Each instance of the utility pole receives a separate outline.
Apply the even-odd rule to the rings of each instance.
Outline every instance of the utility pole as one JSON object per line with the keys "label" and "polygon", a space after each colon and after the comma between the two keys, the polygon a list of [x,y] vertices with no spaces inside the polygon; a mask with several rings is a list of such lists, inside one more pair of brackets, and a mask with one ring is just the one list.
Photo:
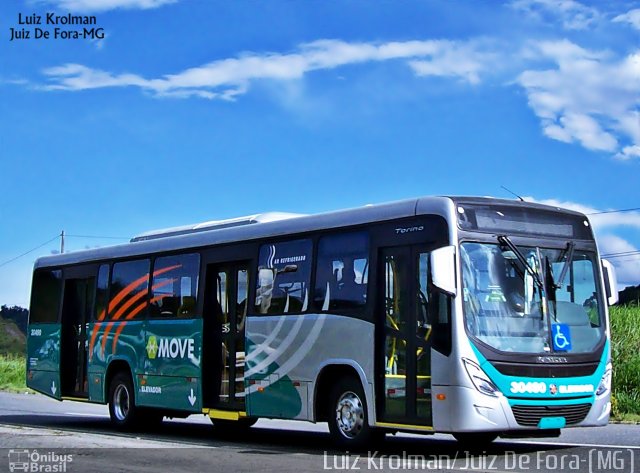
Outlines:
{"label": "utility pole", "polygon": [[65,232],[63,229],[61,232],[61,246],[60,253],[63,254],[64,252],[64,242]]}

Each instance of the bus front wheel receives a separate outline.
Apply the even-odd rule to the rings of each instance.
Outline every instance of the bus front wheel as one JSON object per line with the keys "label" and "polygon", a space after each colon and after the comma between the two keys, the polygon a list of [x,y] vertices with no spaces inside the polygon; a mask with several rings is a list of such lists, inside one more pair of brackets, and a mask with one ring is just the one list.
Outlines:
{"label": "bus front wheel", "polygon": [[329,416],[328,420],[330,432],[335,443],[341,447],[354,448],[360,448],[368,445],[373,442],[381,440],[384,436],[384,432],[373,428],[369,426],[366,401],[362,387],[359,381],[351,377],[341,378],[331,391]]}

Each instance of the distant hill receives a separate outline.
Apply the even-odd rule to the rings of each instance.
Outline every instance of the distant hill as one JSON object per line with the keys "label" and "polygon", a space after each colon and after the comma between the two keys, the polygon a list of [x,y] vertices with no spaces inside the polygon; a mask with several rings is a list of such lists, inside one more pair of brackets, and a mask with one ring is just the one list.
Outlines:
{"label": "distant hill", "polygon": [[25,354],[26,350],[26,340],[28,317],[28,310],[21,307],[15,306],[9,307],[4,305],[0,307],[0,355],[13,354]]}
{"label": "distant hill", "polygon": [[10,306],[2,305],[0,308],[0,318],[5,319],[3,320],[13,321],[16,325],[22,332],[25,336],[27,334],[28,314],[29,313],[27,309],[17,306]]}
{"label": "distant hill", "polygon": [[619,292],[619,305],[640,305],[640,285],[636,286],[631,286],[626,288],[622,291]]}
{"label": "distant hill", "polygon": [[15,354],[20,354],[24,355],[26,351],[26,337],[14,321],[10,320],[6,320],[0,317],[0,355]]}

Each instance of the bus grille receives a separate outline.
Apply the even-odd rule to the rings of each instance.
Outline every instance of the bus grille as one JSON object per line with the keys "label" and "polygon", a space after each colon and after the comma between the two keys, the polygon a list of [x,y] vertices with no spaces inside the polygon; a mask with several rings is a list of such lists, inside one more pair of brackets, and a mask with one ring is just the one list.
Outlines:
{"label": "bus grille", "polygon": [[555,417],[564,417],[566,420],[566,425],[571,425],[579,423],[583,421],[591,408],[591,404],[577,404],[575,405],[545,406],[530,406],[516,405],[512,406],[513,413],[518,424],[525,426],[537,426],[542,418]]}

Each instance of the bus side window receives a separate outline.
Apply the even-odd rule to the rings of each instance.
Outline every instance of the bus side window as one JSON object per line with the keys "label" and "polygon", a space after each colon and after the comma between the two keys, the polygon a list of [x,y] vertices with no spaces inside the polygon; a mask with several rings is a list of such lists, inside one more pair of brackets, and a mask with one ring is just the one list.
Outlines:
{"label": "bus side window", "polygon": [[280,314],[305,312],[309,305],[309,290],[311,270],[312,239],[302,239],[293,241],[262,245],[259,253],[255,307],[256,312],[260,314]]}
{"label": "bus side window", "polygon": [[320,238],[318,246],[318,259],[316,267],[316,279],[314,295],[315,304],[323,311],[337,311],[362,308],[366,303],[368,275],[368,261],[369,243],[367,233],[363,232],[346,234],[332,235]]}
{"label": "bus side window", "polygon": [[55,323],[57,322],[62,292],[62,272],[59,270],[41,270],[34,273],[31,301],[31,309],[29,315],[29,323]]}
{"label": "bus side window", "polygon": [[105,317],[108,300],[109,276],[109,264],[101,264],[98,271],[96,294],[96,300],[94,316],[95,320],[103,320]]}
{"label": "bus side window", "polygon": [[152,295],[150,303],[150,316],[155,317],[166,317],[193,318],[196,314],[196,300],[199,272],[199,254],[194,254],[160,257],[155,260],[154,265],[152,287],[151,285]]}
{"label": "bus side window", "polygon": [[143,318],[148,304],[148,299],[147,295],[149,280],[149,273],[150,261],[147,259],[115,263],[112,270],[110,286],[110,300],[108,309],[109,319],[114,320],[130,320],[136,318]]}

